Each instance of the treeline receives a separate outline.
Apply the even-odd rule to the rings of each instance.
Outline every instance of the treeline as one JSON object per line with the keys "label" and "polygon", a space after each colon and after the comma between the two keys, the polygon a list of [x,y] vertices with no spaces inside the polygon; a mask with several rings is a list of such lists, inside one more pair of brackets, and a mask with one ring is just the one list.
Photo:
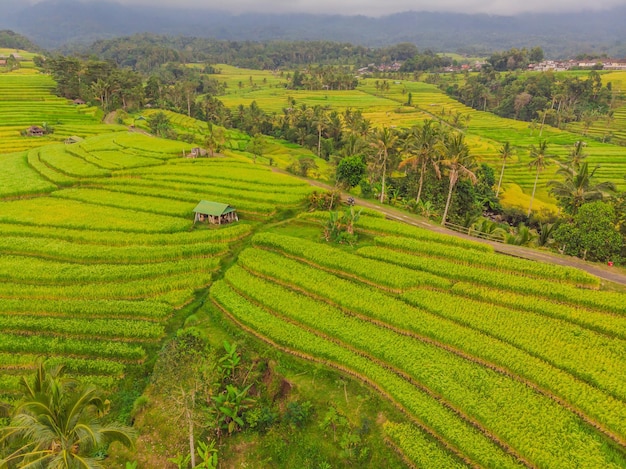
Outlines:
{"label": "treeline", "polygon": [[41,49],[26,37],[15,32],[10,30],[0,30],[0,48],[18,49],[31,51],[32,52],[41,52]]}
{"label": "treeline", "polygon": [[487,60],[487,61],[494,70],[499,71],[504,71],[521,70],[526,69],[529,64],[543,61],[544,57],[544,53],[542,47],[535,47],[529,50],[525,48],[520,49],[514,48],[507,51],[493,53]]}
{"label": "treeline", "polygon": [[33,61],[45,72],[50,73],[56,82],[55,94],[70,99],[78,99],[101,107],[105,112],[121,108],[126,111],[132,111],[148,106],[160,107],[204,119],[204,105],[197,102],[197,97],[201,95],[213,96],[223,93],[225,85],[206,74],[214,71],[210,66],[202,69],[192,68],[180,64],[170,63],[160,68],[147,78],[142,74],[129,68],[118,66],[115,62],[98,60],[84,60],[74,57],[57,56],[45,58],[37,55]]}
{"label": "treeline", "polygon": [[527,121],[534,121],[539,125],[547,124],[560,128],[569,122],[582,121],[588,126],[596,119],[609,114],[612,108],[613,93],[611,83],[603,84],[600,76],[596,71],[592,71],[584,78],[568,75],[561,75],[550,72],[535,74],[526,74],[518,72],[498,72],[490,67],[483,67],[481,73],[467,77],[463,84],[442,85],[443,89],[451,96],[463,103],[476,109],[492,112],[500,116]]}
{"label": "treeline", "polygon": [[439,60],[434,52],[428,51],[421,53],[414,44],[402,43],[387,47],[371,48],[342,42],[320,41],[269,41],[265,42],[243,41],[229,41],[192,37],[173,37],[148,34],[139,34],[128,37],[97,41],[88,47],[67,48],[64,52],[78,55],[95,56],[102,60],[112,61],[121,66],[145,73],[149,73],[169,62],[187,63],[224,63],[245,68],[259,69],[302,68],[314,64],[320,65],[365,66],[372,63],[390,63],[409,60],[409,71],[430,69],[443,66],[449,59]]}

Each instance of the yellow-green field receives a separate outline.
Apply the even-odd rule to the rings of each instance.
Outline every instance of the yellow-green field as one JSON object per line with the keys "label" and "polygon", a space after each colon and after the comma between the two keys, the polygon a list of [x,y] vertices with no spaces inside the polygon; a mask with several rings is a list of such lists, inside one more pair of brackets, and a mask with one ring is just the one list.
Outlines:
{"label": "yellow-green field", "polygon": [[[598,122],[589,130],[589,138],[581,134],[557,129],[546,125],[541,129],[526,122],[503,118],[470,108],[447,96],[434,85],[416,81],[387,79],[390,88],[383,92],[376,88],[376,82],[382,83],[383,79],[361,79],[357,89],[349,91],[320,91],[288,90],[280,86],[280,79],[270,72],[265,72],[225,67],[225,76],[213,75],[220,80],[226,80],[229,84],[226,95],[220,97],[226,106],[233,109],[240,105],[248,106],[254,101],[264,110],[269,113],[281,114],[283,109],[289,106],[289,100],[295,99],[296,103],[311,106],[319,105],[340,111],[347,109],[357,109],[376,126],[392,126],[406,128],[422,122],[426,119],[434,118],[463,131],[473,153],[479,161],[484,161],[499,170],[498,150],[504,142],[508,141],[516,148],[517,156],[508,164],[504,179],[505,194],[502,199],[507,206],[528,207],[535,175],[528,169],[529,147],[544,139],[549,142],[549,152],[556,159],[564,159],[576,141],[586,140],[589,165],[601,165],[595,176],[600,180],[611,180],[621,190],[626,189],[626,147],[591,139],[602,130],[603,122]],[[556,207],[546,188],[546,183],[555,177],[557,164],[553,163],[540,174],[537,196],[539,201],[538,208],[546,208],[556,212]],[[617,141],[626,134],[626,108],[618,108],[610,127]],[[614,86],[626,88],[626,72],[607,72],[602,75],[603,80],[612,82]],[[412,98],[412,106],[406,106],[409,92]],[[243,85],[233,89],[230,83],[234,81]],[[253,85],[240,78],[252,77]],[[580,125],[573,125],[570,130],[579,130]],[[269,75],[279,83],[270,82]],[[263,86],[264,77],[268,84]]]}

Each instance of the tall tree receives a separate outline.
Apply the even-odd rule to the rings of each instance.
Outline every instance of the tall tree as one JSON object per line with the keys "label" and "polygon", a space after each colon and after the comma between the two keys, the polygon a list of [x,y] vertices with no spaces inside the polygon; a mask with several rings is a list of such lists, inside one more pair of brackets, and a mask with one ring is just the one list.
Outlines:
{"label": "tall tree", "polygon": [[9,441],[17,443],[17,449],[0,460],[0,466],[18,461],[19,467],[72,469],[76,468],[87,469],[101,467],[97,459],[91,456],[95,449],[113,441],[118,441],[127,446],[132,446],[134,436],[131,429],[118,424],[103,424],[101,418],[107,414],[109,403],[94,385],[81,385],[76,381],[65,376],[63,366],[58,365],[49,369],[42,363],[38,368],[33,381],[23,378],[21,382],[26,394],[25,398],[15,409],[11,420],[8,426],[0,429],[0,442]]}
{"label": "tall tree", "polygon": [[506,141],[499,150],[500,157],[502,161],[501,171],[497,188],[495,196],[498,197],[501,187],[501,185],[505,168],[506,160],[512,157],[514,153],[514,148],[510,146],[510,142]]}
{"label": "tall tree", "polygon": [[530,216],[532,211],[532,206],[536,191],[539,173],[544,170],[548,163],[549,155],[547,154],[548,144],[546,140],[541,140],[538,146],[531,145],[530,152],[531,161],[529,163],[529,168],[535,170],[536,174],[527,215]]}
{"label": "tall tree", "polygon": [[473,184],[477,181],[477,177],[473,171],[475,163],[473,156],[470,153],[469,148],[465,142],[463,134],[459,133],[454,133],[446,135],[443,141],[438,144],[438,150],[441,155],[441,165],[445,168],[449,178],[449,188],[443,216],[441,224],[445,225],[447,218],[453,191],[457,183],[460,178],[468,178]]}
{"label": "tall tree", "polygon": [[583,161],[588,155],[588,154],[584,152],[584,148],[587,144],[581,140],[575,143],[569,155],[568,164],[575,170],[579,169]]}
{"label": "tall tree", "polygon": [[405,149],[412,155],[400,163],[399,168],[405,167],[409,165],[416,169],[420,166],[420,175],[416,199],[416,203],[420,202],[425,173],[430,162],[434,168],[437,174],[440,178],[440,172],[438,162],[438,154],[435,147],[442,136],[435,120],[425,120],[422,128],[415,126],[411,128],[405,142],[406,142]]}
{"label": "tall tree", "polygon": [[395,131],[387,127],[383,127],[375,130],[370,137],[370,145],[375,151],[375,155],[376,165],[380,168],[381,174],[381,185],[380,202],[383,203],[385,198],[385,190],[386,178],[393,155],[396,149],[396,144],[398,140],[398,136]]}

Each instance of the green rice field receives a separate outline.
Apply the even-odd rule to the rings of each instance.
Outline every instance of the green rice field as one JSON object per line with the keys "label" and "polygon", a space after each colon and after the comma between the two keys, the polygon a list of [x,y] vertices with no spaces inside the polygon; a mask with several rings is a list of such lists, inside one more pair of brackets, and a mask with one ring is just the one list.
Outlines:
{"label": "green rice field", "polygon": [[[234,266],[210,290],[213,301],[227,316],[256,337],[293,354],[332,366],[371,385],[406,415],[406,422],[385,424],[388,437],[415,467],[533,467],[568,468],[623,467],[626,463],[626,389],[624,382],[626,347],[626,294],[598,291],[598,279],[575,269],[510,258],[494,253],[489,246],[440,235],[378,217],[362,216],[357,229],[374,237],[374,244],[346,249],[272,229],[255,235]],[[301,222],[318,223],[328,215],[312,213],[300,217]]]}
{"label": "green rice field", "polygon": [[[90,138],[72,145],[50,145],[0,156],[3,170],[0,183],[0,395],[16,392],[19,376],[34,368],[39,356],[66,363],[72,373],[107,388],[114,388],[129,367],[142,362],[158,347],[165,334],[166,322],[177,310],[194,299],[196,292],[209,286],[220,267],[220,260],[229,253],[229,246],[248,236],[256,224],[284,208],[298,205],[312,189],[304,183],[261,166],[226,157],[190,161],[182,157],[183,144],[134,133],[111,133]],[[202,198],[234,204],[242,221],[223,227],[194,226],[193,208]]]}
{"label": "green rice field", "polygon": [[[626,111],[622,108],[616,109],[610,127],[615,142],[601,142],[606,123],[602,121],[594,123],[587,135],[583,135],[581,124],[572,125],[567,132],[546,125],[541,132],[526,122],[503,118],[470,108],[447,96],[434,85],[416,81],[388,79],[389,89],[383,92],[376,89],[375,82],[382,79],[362,79],[355,91],[320,91],[288,90],[277,84],[263,84],[263,77],[271,72],[263,72],[225,67],[225,75],[214,75],[217,79],[226,81],[228,85],[226,95],[219,97],[225,105],[233,109],[242,104],[248,106],[253,100],[266,112],[280,114],[287,105],[287,97],[295,99],[297,104],[312,106],[319,105],[341,111],[348,109],[359,109],[373,124],[406,128],[432,118],[454,127],[457,116],[462,116],[463,124],[462,129],[473,153],[479,161],[484,161],[499,170],[498,150],[504,142],[509,141],[516,150],[517,155],[507,166],[503,182],[505,190],[501,199],[505,205],[527,209],[534,180],[534,173],[528,169],[530,145],[537,145],[540,139],[546,139],[554,161],[563,160],[577,141],[583,139],[587,144],[588,160],[591,166],[600,165],[596,175],[599,180],[609,180],[615,183],[620,191],[626,189],[626,149],[619,144],[626,128]],[[545,209],[556,212],[557,208],[547,191],[546,183],[554,178],[558,165],[554,162],[540,174],[535,206],[537,210]],[[610,72],[602,75],[604,81],[611,81],[615,89],[626,89],[626,72]],[[256,85],[251,85],[243,78],[241,87],[233,86],[234,77],[250,78]],[[405,105],[409,91],[412,96],[412,106]]]}

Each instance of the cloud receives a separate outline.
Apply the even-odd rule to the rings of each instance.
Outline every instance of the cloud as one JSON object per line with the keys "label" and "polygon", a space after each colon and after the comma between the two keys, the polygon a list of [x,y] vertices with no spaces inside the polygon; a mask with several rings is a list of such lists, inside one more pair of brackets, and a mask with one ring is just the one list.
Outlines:
{"label": "cloud", "polygon": [[269,0],[264,1],[244,0],[231,0],[227,2],[210,0],[117,0],[124,4],[175,6],[179,8],[198,8],[220,10],[239,14],[248,12],[275,13],[306,13],[378,16],[407,11],[432,11],[466,13],[482,13],[494,15],[511,15],[532,12],[575,12],[585,10],[602,10],[620,6],[626,6],[626,0],[595,0],[592,4],[587,0],[510,0],[335,0]]}

